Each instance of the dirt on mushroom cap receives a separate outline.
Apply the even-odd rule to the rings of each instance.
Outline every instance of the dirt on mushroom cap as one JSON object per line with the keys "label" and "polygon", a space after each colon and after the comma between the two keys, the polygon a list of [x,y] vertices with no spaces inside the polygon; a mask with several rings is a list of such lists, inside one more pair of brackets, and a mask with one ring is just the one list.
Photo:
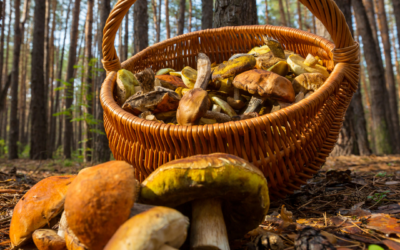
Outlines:
{"label": "dirt on mushroom cap", "polygon": [[232,239],[243,236],[243,234],[257,227],[263,219],[269,208],[269,199],[267,182],[261,171],[240,157],[226,154],[218,153],[209,155],[198,155],[170,162],[160,167],[149,176],[141,185],[141,189],[139,201],[148,204],[169,206],[174,207],[196,199],[218,198],[227,203],[232,202],[232,205],[223,205],[224,215],[229,234]]}

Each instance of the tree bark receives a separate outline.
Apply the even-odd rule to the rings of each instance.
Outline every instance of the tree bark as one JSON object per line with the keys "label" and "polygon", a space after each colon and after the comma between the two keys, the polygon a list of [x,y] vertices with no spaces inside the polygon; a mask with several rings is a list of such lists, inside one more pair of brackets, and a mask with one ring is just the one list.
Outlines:
{"label": "tree bark", "polygon": [[31,108],[31,112],[35,115],[35,119],[32,119],[31,131],[30,158],[33,159],[47,159],[47,153],[46,145],[47,139],[47,114],[45,106],[47,106],[45,95],[44,63],[45,59],[44,55],[45,29],[46,3],[41,0],[35,0],[34,21],[33,43],[32,48],[31,73],[31,89],[32,93]]}
{"label": "tree bark", "polygon": [[202,0],[202,23],[201,30],[210,29],[213,27],[213,0]]}
{"label": "tree bark", "polygon": [[85,67],[86,79],[85,83],[86,87],[84,89],[84,96],[86,103],[85,110],[85,124],[84,122],[85,130],[85,137],[84,158],[86,162],[91,162],[92,142],[92,135],[91,128],[90,124],[92,119],[91,115],[92,113],[92,79],[91,75],[92,69],[91,63],[92,55],[92,39],[93,17],[93,12],[94,0],[87,0],[87,15],[85,31],[85,37],[86,35],[85,42],[86,42],[85,49],[85,60],[86,58]]}
{"label": "tree bark", "polygon": [[[109,143],[105,131],[103,119],[103,109],[101,105],[99,95],[96,98],[96,118],[98,122],[96,126],[99,132],[96,136],[96,142],[94,145],[94,150],[92,158],[93,162],[97,163],[109,161],[111,152],[109,147]],[[110,4],[110,0],[103,0],[99,6],[100,18],[99,36],[98,37],[99,41],[98,42],[99,46],[101,46],[103,38],[103,30],[108,16],[111,10]],[[100,80],[97,87],[97,93],[101,93],[100,92],[101,85],[106,76],[105,70],[100,73]],[[103,53],[100,47],[100,59],[104,58],[103,57]],[[135,16],[135,10],[134,13]],[[136,18],[135,21],[136,24]]]}
{"label": "tree bark", "polygon": [[371,91],[371,98],[375,101],[371,103],[371,111],[373,119],[373,131],[375,138],[375,142],[376,154],[389,154],[392,152],[391,145],[391,141],[388,126],[388,119],[385,111],[386,109],[384,100],[386,95],[386,89],[381,80],[384,79],[384,73],[379,64],[379,51],[376,50],[376,45],[373,36],[371,26],[368,19],[365,8],[361,1],[352,1],[354,11],[357,22],[359,32],[362,38],[364,53],[367,64],[367,68],[368,72]]}
{"label": "tree bark", "polygon": [[192,26],[192,0],[187,0],[189,1],[188,20],[188,33],[191,32]]}
{"label": "tree bark", "polygon": [[67,86],[64,93],[65,97],[65,107],[69,115],[65,115],[64,120],[64,134],[63,149],[64,157],[71,160],[71,150],[72,146],[71,141],[73,137],[73,125],[71,121],[72,119],[72,111],[71,109],[74,97],[74,64],[76,60],[76,50],[77,46],[79,21],[80,5],[81,0],[75,0],[72,22],[70,41],[70,45],[68,61],[66,82],[68,82]]}
{"label": "tree bark", "polygon": [[160,41],[158,40],[156,40],[160,37],[159,34],[160,30],[158,24],[157,4],[156,0],[151,0],[152,9],[153,13],[153,18],[154,28],[156,32],[155,35],[155,41],[158,42]]}
{"label": "tree bark", "polygon": [[255,0],[245,0],[241,1],[229,0],[216,0],[215,4],[214,21],[214,27],[217,28],[221,27],[230,26],[250,25],[258,23],[257,18],[257,8]]}
{"label": "tree bark", "polygon": [[8,159],[14,159],[18,158],[18,148],[19,130],[18,107],[18,96],[19,74],[19,64],[22,36],[24,32],[24,28],[25,22],[27,18],[27,13],[29,9],[29,0],[25,0],[24,7],[24,14],[23,18],[21,22],[19,21],[20,17],[20,0],[15,0],[14,5],[15,10],[14,39],[13,58],[12,67],[11,98],[10,117],[10,124],[9,141],[8,148],[9,152]]}
{"label": "tree bark", "polygon": [[265,0],[265,24],[269,24],[270,20],[269,22],[269,12],[268,8],[269,4],[268,5],[268,0]]}
{"label": "tree bark", "polygon": [[51,0],[46,0],[45,21],[45,31],[44,37],[45,35],[44,46],[45,50],[44,51],[44,75],[45,87],[44,92],[45,90],[44,96],[46,103],[45,107],[47,124],[49,123],[48,118],[48,113],[49,101],[48,103],[49,97],[49,87],[50,83],[49,79],[50,63],[50,30]]}
{"label": "tree bark", "polygon": [[120,62],[122,62],[128,59],[128,49],[129,31],[129,9],[125,17],[125,30],[124,39],[123,52],[122,57],[124,59]]}
{"label": "tree bark", "polygon": [[[400,44],[400,9],[400,0],[392,0],[393,7],[393,11],[395,18],[396,25],[397,31],[397,37],[398,41],[397,41],[400,47]],[[396,69],[398,69],[398,62],[396,58]],[[400,87],[399,89],[399,99],[400,97]],[[398,84],[400,84],[400,82],[398,79]],[[393,46],[395,43],[396,42],[393,42]],[[399,75],[396,76],[400,77]],[[395,53],[397,53],[396,51]]]}
{"label": "tree bark", "polygon": [[[3,70],[4,58],[4,39],[5,21],[5,17],[6,1],[4,1],[2,8],[1,17],[2,15],[1,26],[0,45],[0,89],[2,89]],[[0,124],[1,122],[1,117],[0,119]],[[0,112],[1,114],[1,110]],[[1,129],[1,125],[0,127]],[[1,133],[0,135],[1,137]]]}
{"label": "tree bark", "polygon": [[283,0],[278,0],[279,4],[280,18],[280,25],[283,26],[287,26],[286,17],[286,16],[283,4]]}
{"label": "tree bark", "polygon": [[177,30],[177,35],[182,35],[184,32],[185,16],[186,4],[186,0],[180,0],[179,3],[179,14]]}
{"label": "tree bark", "polygon": [[393,138],[395,143],[392,143],[392,151],[397,154],[400,153],[400,137],[399,122],[398,107],[396,95],[397,95],[395,80],[394,76],[392,60],[391,53],[391,45],[387,20],[384,1],[382,0],[375,0],[376,8],[377,8],[378,24],[384,49],[385,61],[385,71],[386,85],[388,96],[390,110],[391,126],[389,126],[389,130],[391,133],[391,138]]}
{"label": "tree bark", "polygon": [[160,42],[161,30],[161,18],[162,4],[162,0],[159,0],[158,5],[158,10],[157,25],[158,29],[156,41],[159,42]]}
{"label": "tree bark", "polygon": [[148,25],[147,0],[138,0],[134,5],[134,39],[135,53],[137,53],[144,49],[148,47]]}
{"label": "tree bark", "polygon": [[166,32],[166,36],[168,40],[170,37],[170,31],[169,14],[169,0],[165,0],[165,20]]}
{"label": "tree bark", "polygon": [[286,11],[287,9],[286,14],[287,12],[288,27],[292,27],[291,20],[290,15],[291,17],[290,10],[290,5],[288,0],[286,0]]}

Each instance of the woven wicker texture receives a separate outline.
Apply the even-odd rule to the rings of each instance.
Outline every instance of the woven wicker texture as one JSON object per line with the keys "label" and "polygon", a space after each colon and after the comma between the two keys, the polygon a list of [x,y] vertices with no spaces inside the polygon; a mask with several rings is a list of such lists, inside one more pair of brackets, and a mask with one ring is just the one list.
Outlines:
{"label": "woven wicker texture", "polygon": [[[135,167],[137,178],[141,181],[158,167],[169,161],[194,155],[221,152],[237,155],[251,162],[261,170],[267,178],[272,200],[290,194],[320,169],[336,143],[346,110],[353,94],[357,88],[359,76],[359,46],[354,41],[342,13],[332,0],[300,0],[325,26],[331,35],[334,43],[310,33],[291,28],[272,26],[251,26],[229,27],[199,31],[186,34],[156,44],[147,48],[121,64],[113,45],[116,33],[123,18],[134,0],[119,0],[112,11],[105,26],[103,42],[104,66],[108,73],[101,90],[101,101],[104,111],[104,123],[111,149],[116,159],[127,161]],[[196,67],[196,57],[199,52],[207,54],[212,62],[221,63],[235,53],[247,53],[251,48],[262,45],[262,35],[267,35],[280,41],[285,48],[305,56],[309,53],[320,57],[332,72],[325,84],[312,95],[298,103],[273,113],[252,119],[221,124],[194,126],[167,125],[141,119],[125,111],[117,105],[113,97],[113,90],[117,75],[116,71],[122,67],[136,73],[150,66],[155,71],[162,68],[173,68],[179,70],[186,66]]]}

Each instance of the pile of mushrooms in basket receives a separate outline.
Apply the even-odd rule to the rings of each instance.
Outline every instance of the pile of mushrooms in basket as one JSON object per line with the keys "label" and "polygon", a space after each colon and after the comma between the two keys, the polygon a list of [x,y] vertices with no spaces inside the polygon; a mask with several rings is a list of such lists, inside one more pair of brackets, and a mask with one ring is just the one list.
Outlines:
{"label": "pile of mushrooms in basket", "polygon": [[[247,233],[257,228],[263,221],[269,209],[269,197],[267,180],[259,169],[240,157],[223,153],[198,155],[169,162],[159,167],[141,183],[136,180],[134,167],[123,161],[113,161],[83,169],[76,175],[49,177],[39,182],[24,195],[14,209],[10,229],[11,249],[31,249],[26,246],[32,246],[36,249],[71,250],[114,250],[229,249],[234,240],[243,238]],[[237,54],[221,64],[215,66],[205,54],[198,53],[197,70],[187,67],[178,72],[172,69],[162,69],[155,74],[150,68],[134,75],[126,70],[120,70],[114,92],[118,103],[126,110],[142,118],[156,122],[186,125],[196,125],[218,123],[252,118],[278,110],[301,100],[316,91],[330,75],[318,58],[308,55],[306,59],[292,52],[283,50],[278,42],[265,38],[266,45],[252,49],[248,54]]]}
{"label": "pile of mushrooms in basket", "polygon": [[170,68],[161,69],[155,73],[149,68],[139,73],[135,74],[123,69],[118,72],[117,82],[114,91],[116,101],[125,110],[143,119],[164,123],[178,125],[199,125],[219,123],[248,119],[274,112],[298,102],[312,94],[320,87],[329,76],[328,72],[321,59],[310,54],[305,58],[291,51],[284,50],[280,43],[272,39],[264,37],[265,45],[254,48],[246,54],[235,54],[228,60],[218,65],[211,62],[207,55],[200,52],[197,56],[197,70],[187,66],[177,72]]}

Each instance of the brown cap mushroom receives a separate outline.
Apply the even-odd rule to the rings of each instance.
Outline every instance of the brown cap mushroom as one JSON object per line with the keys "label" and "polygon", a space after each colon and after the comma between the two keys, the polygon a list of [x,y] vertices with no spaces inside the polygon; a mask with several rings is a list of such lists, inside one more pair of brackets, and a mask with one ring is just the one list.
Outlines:
{"label": "brown cap mushroom", "polygon": [[176,110],[179,104],[180,96],[172,90],[161,87],[155,87],[154,84],[155,79],[154,72],[150,69],[145,69],[145,70],[135,75],[141,86],[142,91],[139,92],[129,97],[127,101],[123,104],[122,108],[127,111],[137,115],[145,111],[152,111],[154,114],[167,111]]}
{"label": "brown cap mushroom", "polygon": [[79,240],[74,233],[73,233],[71,229],[67,228],[65,232],[65,239],[66,245],[68,250],[88,250],[90,249],[81,242]]}
{"label": "brown cap mushroom", "polygon": [[202,249],[208,247],[215,249],[229,249],[228,236],[231,240],[241,237],[246,233],[255,228],[262,222],[269,208],[269,199],[267,182],[262,172],[250,163],[236,156],[221,153],[206,155],[198,155],[169,162],[160,167],[142,182],[139,201],[148,204],[176,207],[182,204],[191,202],[192,209],[190,249]]}
{"label": "brown cap mushroom", "polygon": [[256,65],[256,60],[254,56],[250,55],[246,55],[231,60],[221,64],[216,67],[212,73],[212,81],[214,82],[218,80],[223,80],[230,77],[233,77],[238,74],[251,69]]}
{"label": "brown cap mushroom", "polygon": [[234,97],[227,97],[227,103],[233,108],[237,110],[239,110],[243,108],[244,107],[246,103],[245,104],[244,98],[241,98],[240,93],[238,88],[234,88]]}
{"label": "brown cap mushroom", "polygon": [[10,227],[10,237],[12,248],[17,248],[24,244],[28,240],[30,239],[34,231],[43,227],[46,225],[50,224],[50,221],[62,212],[64,208],[64,202],[68,187],[76,176],[68,175],[70,176],[53,176],[42,180],[32,187],[18,202],[14,209]]}
{"label": "brown cap mushroom", "polygon": [[272,52],[270,52],[257,57],[256,58],[256,63],[255,67],[258,69],[268,70],[270,68],[276,64],[280,62],[286,62],[286,60],[278,57],[275,57]]}
{"label": "brown cap mushroom", "polygon": [[235,77],[233,83],[235,87],[246,91],[253,95],[251,99],[248,107],[245,113],[253,112],[258,106],[264,102],[266,98],[270,98],[281,101],[288,102],[294,102],[295,98],[295,94],[291,82],[287,79],[274,73],[263,70],[255,69],[242,73]]}
{"label": "brown cap mushroom", "polygon": [[38,229],[32,235],[34,243],[39,250],[66,250],[66,244],[65,239],[59,236],[56,232],[56,231],[49,229]]}
{"label": "brown cap mushroom", "polygon": [[292,82],[295,93],[297,94],[302,91],[305,95],[308,91],[315,91],[324,84],[324,83],[327,78],[323,75],[319,73],[305,73],[296,77]]}
{"label": "brown cap mushroom", "polygon": [[178,107],[177,112],[177,120],[180,125],[197,125],[201,117],[206,113],[209,108],[211,104],[209,99],[208,94],[205,90],[208,84],[209,79],[211,75],[211,63],[208,57],[204,53],[199,53],[197,62],[198,68],[197,78],[193,88],[183,95]]}
{"label": "brown cap mushroom", "polygon": [[175,91],[178,87],[180,87],[187,88],[187,87],[184,83],[181,78],[175,76],[167,75],[159,75],[155,77],[156,84],[158,81],[160,85],[165,88],[170,89]]}
{"label": "brown cap mushroom", "polygon": [[103,249],[116,230],[129,218],[130,211],[134,203],[134,198],[136,185],[133,167],[127,163],[122,161],[112,161],[82,170],[71,184],[66,196],[65,205],[65,213],[69,229],[73,232],[82,243],[90,249],[95,250]]}
{"label": "brown cap mushroom", "polygon": [[117,231],[110,240],[104,249],[105,250],[142,250],[175,249],[179,249],[184,242],[187,236],[187,231],[189,224],[188,218],[184,216],[179,212],[173,209],[165,207],[154,207],[133,217],[124,223]]}

